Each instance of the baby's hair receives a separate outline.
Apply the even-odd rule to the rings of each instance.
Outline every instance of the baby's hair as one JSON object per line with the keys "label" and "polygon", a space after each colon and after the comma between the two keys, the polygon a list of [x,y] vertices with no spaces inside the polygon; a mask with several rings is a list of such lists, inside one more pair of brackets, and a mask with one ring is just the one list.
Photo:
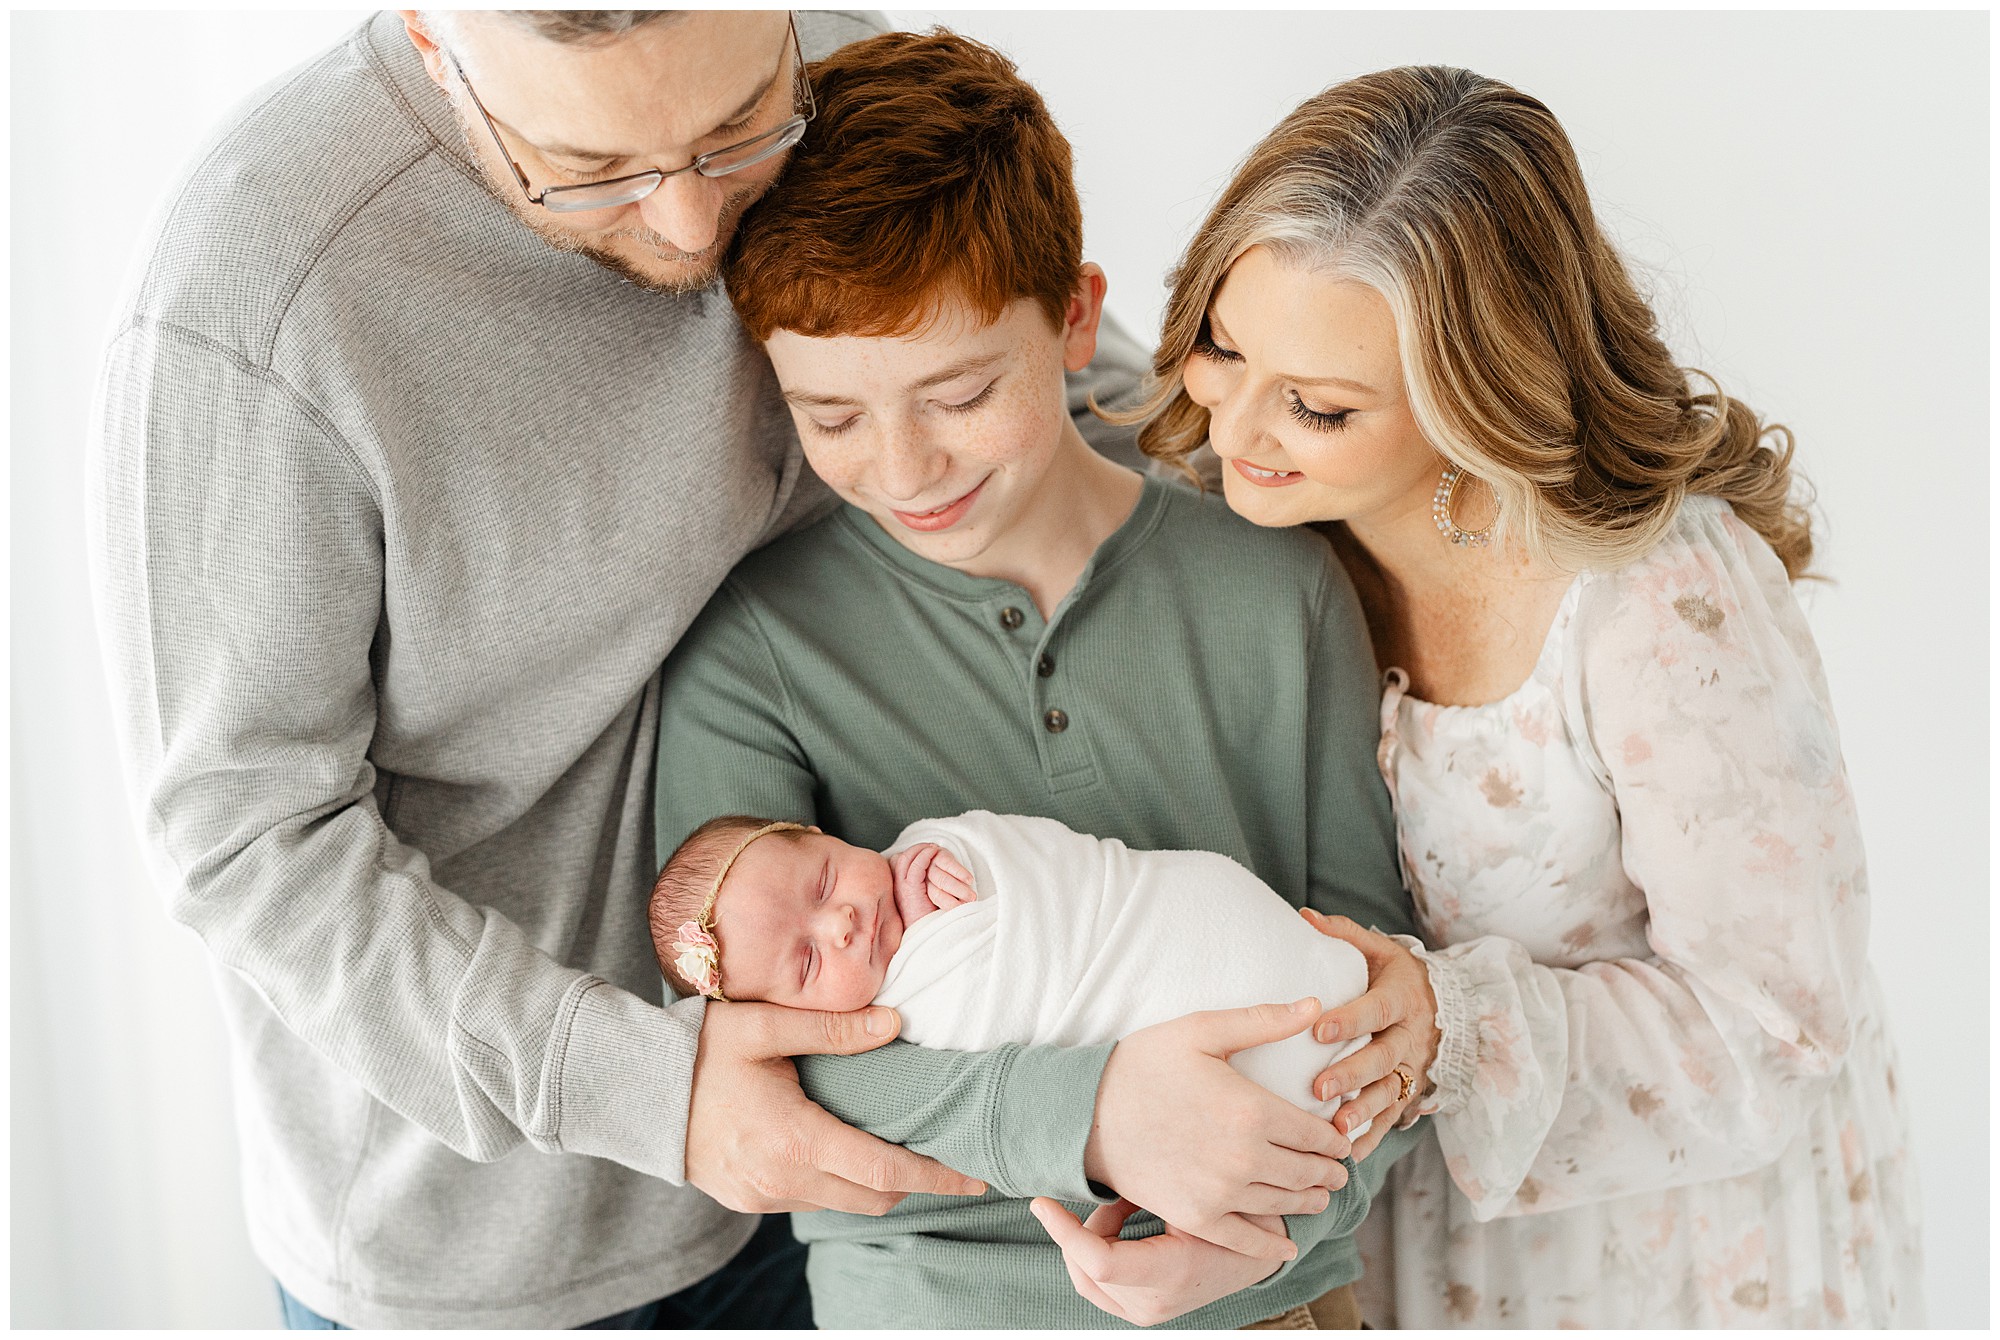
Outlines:
{"label": "baby's hair", "polygon": [[[656,957],[664,977],[681,996],[697,996],[703,993],[677,969],[671,946],[680,925],[698,918],[723,862],[742,840],[772,821],[744,815],[726,815],[710,819],[694,830],[667,859],[655,883],[648,904],[648,921]],[[773,833],[773,837],[794,839],[800,834],[796,830]]]}

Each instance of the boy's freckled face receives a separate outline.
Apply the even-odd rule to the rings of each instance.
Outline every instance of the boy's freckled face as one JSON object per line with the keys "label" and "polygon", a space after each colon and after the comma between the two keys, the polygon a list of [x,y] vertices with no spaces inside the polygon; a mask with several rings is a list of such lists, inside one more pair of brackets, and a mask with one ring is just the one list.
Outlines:
{"label": "boy's freckled face", "polygon": [[791,838],[775,835],[755,841],[737,860],[725,881],[713,914],[722,960],[722,990],[729,999],[766,1001],[791,1007],[843,1011],[863,1008],[875,998],[902,938],[904,924],[896,905],[889,862],[880,854],[816,833]]}
{"label": "boy's freckled face", "polygon": [[766,346],[791,409],[810,465],[843,499],[874,517],[898,541],[925,558],[955,567],[974,562],[1030,508],[1068,425],[1063,377],[1069,332],[1057,328],[1034,300],[1016,299],[991,323],[957,303],[948,304],[931,323],[906,337],[811,337],[776,330]]}

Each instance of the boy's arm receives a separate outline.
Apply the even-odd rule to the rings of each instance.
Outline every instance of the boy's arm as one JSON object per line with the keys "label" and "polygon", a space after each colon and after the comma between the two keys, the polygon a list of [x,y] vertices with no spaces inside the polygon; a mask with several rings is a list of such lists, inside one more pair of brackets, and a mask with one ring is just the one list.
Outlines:
{"label": "boy's arm", "polygon": [[1372,645],[1360,604],[1342,567],[1329,548],[1309,670],[1312,693],[1306,730],[1313,750],[1309,765],[1307,906],[1327,915],[1342,915],[1387,934],[1416,934],[1413,907],[1403,886],[1397,859],[1395,817],[1377,765],[1380,689]]}
{"label": "boy's arm", "polygon": [[[805,1093],[843,1122],[926,1155],[1011,1194],[1048,1193],[1074,1200],[1097,1199],[1083,1172],[1083,1148],[1089,1134],[1099,1081],[1112,1046],[1077,1048],[1007,1046],[986,1053],[956,1053],[895,1043],[859,1056],[799,1056],[796,1062]],[[663,859],[699,824],[720,813],[740,813],[804,823],[817,822],[817,780],[789,716],[786,684],[749,602],[733,584],[725,584],[690,629],[663,670],[655,794],[656,849]]]}

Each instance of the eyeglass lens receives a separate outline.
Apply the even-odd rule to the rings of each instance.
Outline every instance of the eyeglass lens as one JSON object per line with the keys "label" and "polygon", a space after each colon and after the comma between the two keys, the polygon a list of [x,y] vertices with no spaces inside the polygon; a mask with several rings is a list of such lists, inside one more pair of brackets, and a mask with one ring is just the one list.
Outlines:
{"label": "eyeglass lens", "polygon": [[[664,174],[651,172],[628,178],[549,189],[544,193],[542,204],[553,212],[577,212],[622,206],[647,197],[664,179]],[[760,163],[798,143],[806,129],[805,119],[795,116],[783,124],[752,139],[703,157],[694,168],[703,177],[720,177]]]}

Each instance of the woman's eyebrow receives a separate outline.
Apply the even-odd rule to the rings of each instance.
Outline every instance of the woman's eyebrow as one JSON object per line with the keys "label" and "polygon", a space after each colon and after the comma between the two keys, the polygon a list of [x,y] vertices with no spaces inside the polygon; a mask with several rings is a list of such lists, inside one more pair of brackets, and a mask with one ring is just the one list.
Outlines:
{"label": "woman's eyebrow", "polygon": [[[1335,386],[1368,395],[1380,394],[1375,388],[1365,383],[1339,377],[1329,376],[1316,377],[1294,374],[1278,373],[1279,378],[1285,381],[1314,386]],[[1219,335],[1227,341],[1227,336],[1212,305],[1206,314],[1211,336]]]}

